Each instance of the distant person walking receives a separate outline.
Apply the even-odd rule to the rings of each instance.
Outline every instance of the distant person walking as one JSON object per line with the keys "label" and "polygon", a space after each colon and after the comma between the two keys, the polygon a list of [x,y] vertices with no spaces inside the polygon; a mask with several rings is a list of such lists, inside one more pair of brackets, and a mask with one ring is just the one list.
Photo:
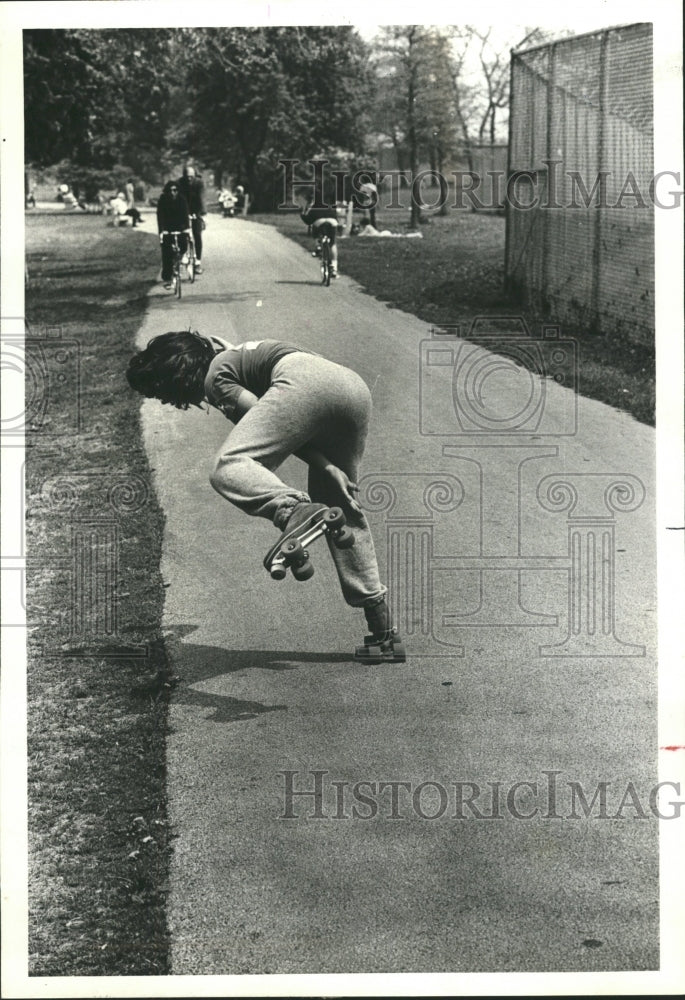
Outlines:
{"label": "distant person walking", "polygon": [[134,182],[132,178],[129,178],[126,183],[125,188],[125,195],[127,207],[129,209],[135,209],[135,193]]}
{"label": "distant person walking", "polygon": [[187,203],[189,211],[196,256],[196,273],[202,273],[202,263],[203,241],[202,234],[206,226],[205,220],[206,210],[204,202],[204,185],[193,166],[186,166],[183,171],[183,175],[178,182],[179,192]]}

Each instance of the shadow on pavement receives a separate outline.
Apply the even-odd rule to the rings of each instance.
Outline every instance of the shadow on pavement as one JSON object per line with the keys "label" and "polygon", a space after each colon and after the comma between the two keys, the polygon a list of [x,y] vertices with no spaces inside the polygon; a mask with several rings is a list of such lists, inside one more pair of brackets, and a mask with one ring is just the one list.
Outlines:
{"label": "shadow on pavement", "polygon": [[217,646],[186,643],[182,639],[197,629],[193,626],[183,625],[173,629],[165,638],[166,651],[177,680],[172,699],[178,704],[206,707],[213,710],[213,714],[206,716],[207,721],[224,723],[250,720],[263,713],[288,710],[286,705],[269,705],[204,691],[194,690],[192,685],[218,677],[247,670],[294,671],[301,664],[317,664],[349,661],[349,656],[338,653],[266,650],[244,650],[228,649]]}
{"label": "shadow on pavement", "polygon": [[287,705],[265,705],[259,702],[247,701],[219,695],[196,691],[184,686],[182,681],[174,695],[174,701],[180,704],[212,709],[214,714],[205,715],[205,721],[210,721],[218,723],[230,723],[251,720],[264,713],[279,711],[287,711]]}
{"label": "shadow on pavement", "polygon": [[[232,293],[228,292],[216,293],[203,293],[200,286],[184,282],[181,302],[197,304],[212,303],[222,303],[246,301],[250,299],[265,299],[264,293],[260,291],[248,291]],[[164,288],[162,283],[158,283],[156,290],[160,297],[167,298],[170,306],[175,306],[177,303],[171,291]]]}
{"label": "shadow on pavement", "polygon": [[300,280],[285,280],[287,279],[273,281],[275,285],[305,285],[309,286],[314,285],[319,285],[322,283],[320,278],[317,280],[308,280],[304,281]]}

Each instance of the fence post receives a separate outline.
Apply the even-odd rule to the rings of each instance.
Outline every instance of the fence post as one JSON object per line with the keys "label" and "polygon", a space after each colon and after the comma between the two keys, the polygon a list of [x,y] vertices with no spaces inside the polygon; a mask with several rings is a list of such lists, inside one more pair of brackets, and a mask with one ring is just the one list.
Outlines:
{"label": "fence post", "polygon": [[[516,58],[514,51],[510,53],[510,71],[509,90],[510,100],[508,130],[507,167],[504,196],[505,218],[505,246],[504,289],[505,293],[510,293],[513,285],[510,260],[511,250],[512,209],[508,197],[508,186],[512,171],[513,122],[515,109],[514,96],[514,62]],[[473,165],[468,163],[471,170]]]}
{"label": "fence post", "polygon": [[[550,182],[549,174],[550,170],[550,164],[554,157],[554,149],[553,134],[555,117],[554,112],[556,84],[556,68],[557,44],[555,43],[549,48],[547,92],[546,137],[547,183],[547,205],[549,206]],[[549,208],[545,209],[541,206],[540,210],[543,214],[544,223],[543,228],[542,291],[543,303],[546,307],[549,294],[549,268],[552,216]]]}
{"label": "fence post", "polygon": [[601,332],[601,321],[600,317],[602,254],[601,246],[602,238],[602,208],[603,194],[602,173],[605,161],[606,133],[606,114],[608,91],[607,53],[610,35],[608,31],[604,31],[601,36],[600,49],[600,67],[597,156],[598,192],[599,203],[596,208],[592,262],[593,267],[591,309],[593,320],[597,326],[597,332]]}

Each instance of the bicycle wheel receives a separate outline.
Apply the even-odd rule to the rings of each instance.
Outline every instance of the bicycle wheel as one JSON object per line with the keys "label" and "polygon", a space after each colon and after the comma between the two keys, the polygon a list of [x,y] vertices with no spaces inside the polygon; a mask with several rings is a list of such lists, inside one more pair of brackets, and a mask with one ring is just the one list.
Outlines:
{"label": "bicycle wheel", "polygon": [[322,282],[327,288],[330,284],[330,245],[327,239],[324,239],[322,247]]}
{"label": "bicycle wheel", "polygon": [[182,294],[182,285],[180,271],[180,266],[177,261],[174,269],[173,280],[174,289],[173,287],[174,294],[177,299],[180,299]]}

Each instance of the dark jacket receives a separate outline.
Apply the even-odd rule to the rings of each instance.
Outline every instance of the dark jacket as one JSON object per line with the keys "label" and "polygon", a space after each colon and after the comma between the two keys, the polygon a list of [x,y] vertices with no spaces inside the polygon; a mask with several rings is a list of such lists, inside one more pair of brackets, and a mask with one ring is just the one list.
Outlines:
{"label": "dark jacket", "polygon": [[188,205],[186,199],[180,193],[174,201],[170,194],[164,192],[159,198],[157,209],[158,232],[167,231],[181,231],[190,229],[190,223]]}
{"label": "dark jacket", "polygon": [[302,219],[308,226],[319,220],[337,220],[337,215],[335,207],[308,207],[300,213]]}
{"label": "dark jacket", "polygon": [[204,202],[204,185],[202,181],[196,178],[191,181],[189,177],[183,176],[178,181],[179,193],[186,199],[190,213],[199,216],[204,216],[206,213]]}

